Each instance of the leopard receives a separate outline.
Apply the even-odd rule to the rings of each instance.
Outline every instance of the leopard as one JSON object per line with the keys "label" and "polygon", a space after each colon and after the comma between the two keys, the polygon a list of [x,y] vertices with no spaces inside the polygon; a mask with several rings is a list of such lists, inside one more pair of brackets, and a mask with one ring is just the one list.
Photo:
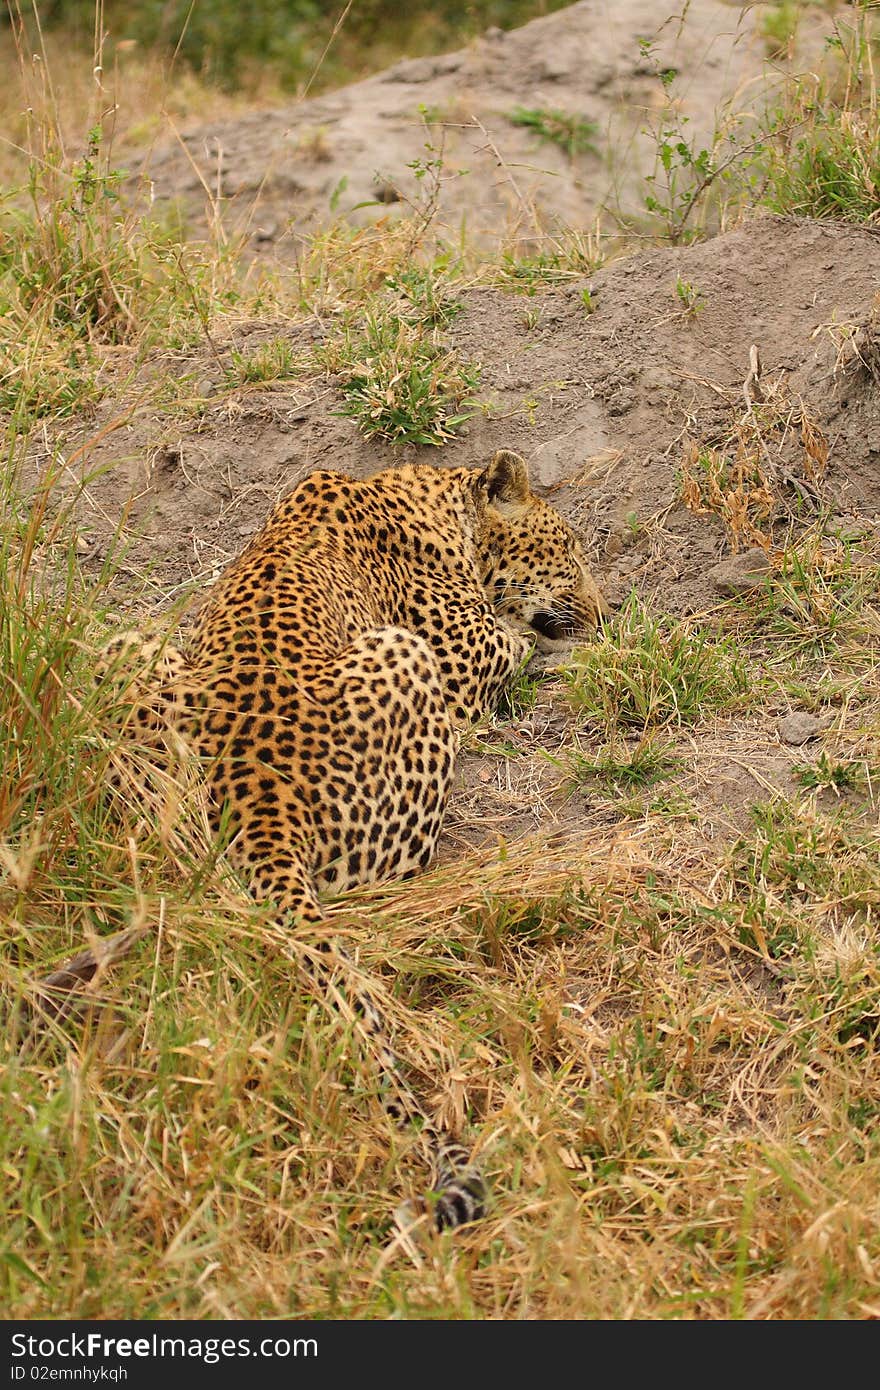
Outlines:
{"label": "leopard", "polygon": [[[533,652],[556,653],[596,631],[608,611],[578,536],[555,508],[534,491],[524,458],[502,448],[478,468],[402,464],[359,479],[331,470],[313,471],[274,507],[260,530],[213,584],[183,647],[131,633],[118,635],[106,647],[102,670],[137,653],[149,676],[140,703],[142,737],[172,725],[196,750],[207,783],[215,830],[222,824],[228,852],[256,898],[292,928],[326,920],[321,898],[363,885],[411,877],[426,869],[436,852],[462,734],[494,708]],[[487,1185],[462,1136],[437,1121],[405,1079],[388,1023],[359,976],[352,985],[352,963],[342,943],[331,936],[311,972],[311,986],[337,1001],[347,998],[359,1041],[376,1067],[385,1111],[395,1124],[413,1126],[430,1169],[430,1192],[398,1209],[410,1221],[424,1215],[439,1232],[479,1219],[488,1207]]]}

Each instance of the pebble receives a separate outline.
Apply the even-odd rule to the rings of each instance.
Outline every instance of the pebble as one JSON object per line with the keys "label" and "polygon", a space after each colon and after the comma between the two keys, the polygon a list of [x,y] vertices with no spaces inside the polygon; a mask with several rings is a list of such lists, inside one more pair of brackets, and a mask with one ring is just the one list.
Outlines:
{"label": "pebble", "polygon": [[629,574],[642,566],[645,561],[644,555],[640,553],[624,557],[618,561],[617,569],[620,574]]}
{"label": "pebble", "polygon": [[835,514],[830,517],[825,526],[826,534],[836,536],[843,540],[854,540],[863,536],[871,530],[870,522],[862,518],[839,514]]}
{"label": "pebble", "polygon": [[828,727],[830,716],[819,717],[802,711],[793,711],[777,720],[777,732],[782,741],[790,745],[799,746],[818,736]]}
{"label": "pebble", "polygon": [[736,595],[746,593],[761,585],[770,570],[769,562],[764,551],[756,547],[729,557],[712,568],[709,572],[709,577],[717,590],[723,594]]}

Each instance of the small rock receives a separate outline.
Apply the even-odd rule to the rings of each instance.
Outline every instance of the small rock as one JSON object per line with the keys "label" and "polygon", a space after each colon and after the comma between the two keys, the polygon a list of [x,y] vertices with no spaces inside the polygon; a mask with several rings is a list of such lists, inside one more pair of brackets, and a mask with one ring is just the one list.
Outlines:
{"label": "small rock", "polygon": [[769,561],[764,551],[756,547],[729,557],[712,568],[708,576],[718,591],[723,594],[738,595],[748,592],[761,585],[770,571]]}
{"label": "small rock", "polygon": [[436,60],[430,58],[419,58],[408,60],[404,60],[391,67],[380,77],[380,81],[390,83],[394,82],[418,84],[428,82],[437,72]]}
{"label": "small rock", "polygon": [[826,534],[837,536],[844,540],[855,540],[863,536],[871,530],[870,523],[865,520],[856,517],[839,514],[834,514],[828,520],[825,526]]}
{"label": "small rock", "polygon": [[781,740],[790,745],[799,746],[822,733],[829,723],[829,716],[818,717],[802,711],[793,711],[777,720],[777,732]]}
{"label": "small rock", "polygon": [[645,558],[640,552],[632,555],[621,558],[618,562],[617,568],[619,573],[626,575],[630,574],[643,565]]}
{"label": "small rock", "polygon": [[556,54],[539,58],[535,66],[535,78],[539,81],[557,81],[567,78],[571,71],[571,60],[566,56]]}
{"label": "small rock", "polygon": [[614,560],[621,555],[623,547],[623,534],[622,529],[615,528],[609,534],[605,543],[604,550],[605,557],[610,560]]}
{"label": "small rock", "polygon": [[607,412],[610,416],[619,416],[626,413],[635,403],[636,398],[633,392],[627,389],[621,389],[616,391],[606,399],[605,403]]}

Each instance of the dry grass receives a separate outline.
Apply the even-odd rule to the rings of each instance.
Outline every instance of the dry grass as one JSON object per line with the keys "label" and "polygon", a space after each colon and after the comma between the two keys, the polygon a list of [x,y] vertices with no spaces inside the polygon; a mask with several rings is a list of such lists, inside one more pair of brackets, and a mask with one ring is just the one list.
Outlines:
{"label": "dry grass", "polygon": [[[83,144],[84,130],[106,115],[113,143],[125,147],[137,162],[129,171],[136,175],[142,162],[147,165],[154,140],[167,132],[169,119],[176,126],[195,120],[211,120],[275,104],[282,98],[278,88],[264,82],[258,91],[236,95],[217,90],[183,67],[169,71],[167,64],[132,44],[107,44],[100,73],[96,73],[91,48],[72,46],[69,34],[45,32],[38,52],[23,54],[16,46],[13,33],[5,26],[0,36],[0,179],[6,187],[26,183],[33,139],[48,107],[62,148],[74,159]],[[63,72],[64,82],[51,80]]]}
{"label": "dry grass", "polygon": [[[211,848],[198,795],[181,769],[157,772],[119,735],[118,693],[90,683],[93,611],[45,593],[65,545],[62,522],[48,529],[38,520],[7,548],[6,631],[30,636],[6,647],[6,785],[18,789],[3,818],[3,994],[12,1006],[31,978],[93,935],[131,923],[148,929],[136,953],[93,987],[95,1009],[30,1039],[6,1028],[3,1060],[4,1298],[18,1316],[654,1317],[868,1317],[880,1310],[880,1160],[874,1140],[879,1095],[880,973],[873,925],[880,896],[878,809],[873,793],[880,700],[875,649],[861,638],[863,703],[826,734],[826,749],[857,750],[866,774],[856,790],[803,791],[803,749],[781,755],[762,712],[679,731],[663,782],[633,808],[606,761],[585,805],[560,762],[542,793],[554,833],[457,856],[414,882],[352,893],[331,908],[327,929],[340,932],[378,989],[412,1080],[449,1121],[467,1125],[495,1190],[489,1218],[457,1236],[406,1241],[391,1232],[391,1209],[422,1177],[411,1140],[390,1129],[356,1044],[306,979],[315,937],[288,936],[251,903]],[[503,764],[524,725],[565,709],[564,685],[545,684],[469,756]],[[741,777],[727,811],[717,797],[722,768]],[[667,794],[675,788],[697,815],[678,815]],[[112,765],[123,794],[108,791]]]}
{"label": "dry grass", "polygon": [[142,897],[142,910],[157,922],[156,938],[108,992],[123,1017],[39,1058],[8,1058],[6,1166],[26,1179],[6,1214],[14,1255],[10,1292],[21,1315],[360,1316],[859,1316],[877,1303],[877,1159],[871,1137],[878,1098],[873,1067],[880,981],[862,921],[841,912],[834,883],[785,914],[791,930],[823,951],[781,973],[742,937],[742,905],[703,847],[648,827],[636,834],[595,833],[565,849],[518,845],[506,863],[473,861],[349,910],[350,934],[368,968],[390,968],[404,997],[395,1008],[408,1057],[429,1086],[440,1062],[455,1061],[439,1101],[450,1118],[471,1107],[497,1196],[491,1217],[473,1232],[415,1249],[384,1240],[390,1192],[406,1181],[406,1156],[368,1100],[369,1084],[334,1025],[289,982],[294,971],[285,942],[241,906],[182,911]]}
{"label": "dry grass", "polygon": [[801,399],[791,399],[782,376],[772,379],[763,378],[757,349],[753,347],[751,368],[738,401],[714,383],[713,388],[726,402],[728,417],[726,424],[701,441],[689,440],[679,469],[679,497],[695,515],[719,517],[725,527],[735,554],[742,544],[771,549],[774,522],[795,514],[796,507],[815,508],[828,462],[828,443],[816,419]]}

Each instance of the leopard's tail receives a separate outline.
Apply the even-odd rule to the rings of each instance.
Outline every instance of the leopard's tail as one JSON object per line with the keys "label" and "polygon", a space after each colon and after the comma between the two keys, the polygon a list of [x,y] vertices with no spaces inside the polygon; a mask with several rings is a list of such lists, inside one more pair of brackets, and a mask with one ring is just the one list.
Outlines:
{"label": "leopard's tail", "polygon": [[460,1226],[480,1219],[486,1214],[488,1198],[486,1183],[479,1168],[472,1163],[469,1151],[448,1132],[436,1131],[434,1135],[435,1156],[434,1183],[436,1198],[433,1208],[434,1224],[439,1231]]}
{"label": "leopard's tail", "polygon": [[[433,1120],[401,1074],[400,1063],[392,1044],[384,1016],[369,992],[361,983],[355,983],[350,994],[343,991],[341,996],[349,1005],[349,1012],[368,1054],[378,1066],[384,1110],[398,1127],[411,1127],[418,1133],[431,1173],[431,1192],[401,1205],[397,1212],[398,1225],[407,1226],[425,1218],[439,1231],[454,1228],[482,1218],[487,1211],[488,1195],[485,1181],[468,1150],[451,1130]],[[323,955],[328,964],[328,993],[339,1001],[340,992],[335,980],[337,966],[341,966],[350,977],[354,967],[350,956],[337,941],[324,944]]]}

